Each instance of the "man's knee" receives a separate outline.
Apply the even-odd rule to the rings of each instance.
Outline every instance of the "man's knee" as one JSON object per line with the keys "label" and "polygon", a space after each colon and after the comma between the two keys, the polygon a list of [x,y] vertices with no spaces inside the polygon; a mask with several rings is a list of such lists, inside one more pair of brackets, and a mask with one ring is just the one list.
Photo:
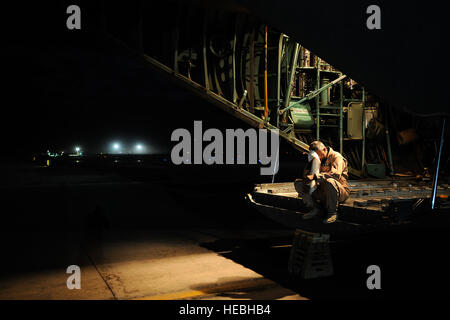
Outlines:
{"label": "man's knee", "polygon": [[297,193],[302,194],[307,193],[308,191],[306,187],[307,187],[302,180],[299,179],[294,182],[295,191],[296,189]]}
{"label": "man's knee", "polygon": [[338,202],[340,203],[344,202],[348,199],[349,195],[349,194],[340,183],[340,182],[332,178],[327,178],[324,184],[326,189],[326,192],[330,192],[337,195],[338,197]]}
{"label": "man's knee", "polygon": [[329,178],[323,181],[324,187],[325,187],[327,192],[333,192],[337,193],[338,192],[338,188],[337,181],[335,179]]}

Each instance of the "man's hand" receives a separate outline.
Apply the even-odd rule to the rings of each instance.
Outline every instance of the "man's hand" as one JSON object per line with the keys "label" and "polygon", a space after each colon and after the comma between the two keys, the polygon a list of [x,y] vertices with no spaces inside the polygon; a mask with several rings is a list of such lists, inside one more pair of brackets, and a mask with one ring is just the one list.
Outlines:
{"label": "man's hand", "polygon": [[309,181],[309,182],[314,180],[314,176],[312,173],[311,175],[307,175],[305,176],[305,180]]}

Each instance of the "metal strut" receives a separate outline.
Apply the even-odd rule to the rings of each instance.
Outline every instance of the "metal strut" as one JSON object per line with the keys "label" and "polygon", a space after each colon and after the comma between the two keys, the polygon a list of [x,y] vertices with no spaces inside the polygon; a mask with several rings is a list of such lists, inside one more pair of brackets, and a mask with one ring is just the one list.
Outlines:
{"label": "metal strut", "polygon": [[319,89],[314,91],[310,93],[300,100],[281,110],[279,110],[279,113],[282,114],[284,113],[293,107],[298,104],[300,104],[315,97],[321,93],[322,91],[326,90],[330,87],[341,81],[347,77],[346,75],[343,75],[331,82],[325,85]]}

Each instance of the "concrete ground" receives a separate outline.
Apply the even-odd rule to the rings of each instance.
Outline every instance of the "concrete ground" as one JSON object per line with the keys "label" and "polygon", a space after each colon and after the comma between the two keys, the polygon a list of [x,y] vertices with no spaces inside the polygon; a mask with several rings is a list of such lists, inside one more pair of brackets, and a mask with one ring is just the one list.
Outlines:
{"label": "concrete ground", "polygon": [[[218,253],[203,247],[201,243],[211,243],[218,240],[221,235],[220,230],[193,231],[175,230],[160,230],[150,231],[121,230],[105,233],[101,242],[83,251],[79,262],[81,269],[81,289],[68,290],[66,282],[69,275],[64,268],[52,269],[13,275],[3,280],[0,289],[0,299],[134,299],[157,300],[196,299],[215,299],[224,300],[247,299],[283,299],[296,300],[306,298],[249,269],[222,256]],[[275,234],[269,230],[258,235],[259,238],[270,237]],[[286,232],[278,232],[278,236],[285,236]]]}
{"label": "concrete ground", "polygon": [[[448,241],[448,226],[422,228],[349,239],[332,239],[330,246],[335,275],[329,277],[305,280],[291,276],[287,270],[294,230],[286,229],[267,219],[245,203],[244,195],[252,188],[255,174],[245,168],[233,174],[221,168],[200,175],[195,171],[158,168],[150,171],[114,171],[109,174],[82,168],[69,169],[20,167],[15,174],[13,168],[9,167],[0,173],[8,181],[16,183],[0,186],[4,208],[0,225],[0,299],[170,299],[257,299],[370,299],[423,297],[428,298],[445,298],[450,279],[448,275],[449,262],[444,258]],[[375,264],[381,268],[381,290],[368,290],[366,283],[368,276],[366,268]],[[81,269],[81,289],[68,290],[66,283],[69,276],[65,271],[69,265],[78,265]]]}
{"label": "concrete ground", "polygon": [[[249,208],[241,204],[244,192],[228,186],[243,176],[232,178],[224,173],[225,182],[221,181],[214,183],[228,190],[225,196],[239,201],[232,200],[212,211],[210,206],[222,198],[221,188],[208,188],[208,181],[186,188],[176,179],[172,180],[173,170],[165,168],[153,169],[142,182],[142,169],[136,179],[134,171],[102,173],[84,168],[76,169],[70,168],[56,169],[25,165],[20,167],[6,167],[3,173],[10,185],[4,185],[1,190],[13,210],[5,215],[0,230],[0,246],[5,262],[0,267],[0,299],[230,299],[304,299],[301,295],[280,285],[271,279],[227,257],[225,253],[233,251],[233,247],[222,250],[215,244],[226,239],[266,239],[270,248],[272,239],[282,238],[283,245],[291,243],[292,231],[282,229],[263,219],[256,212],[244,213]],[[81,269],[81,289],[68,290],[66,283],[69,276],[66,272],[68,265],[78,265]],[[287,271],[287,258],[284,257],[283,271]],[[230,189],[236,194],[230,196]]]}

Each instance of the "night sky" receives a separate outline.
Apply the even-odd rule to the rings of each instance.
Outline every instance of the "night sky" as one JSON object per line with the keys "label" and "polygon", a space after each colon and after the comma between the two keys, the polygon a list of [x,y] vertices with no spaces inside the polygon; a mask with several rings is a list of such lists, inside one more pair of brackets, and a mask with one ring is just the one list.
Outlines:
{"label": "night sky", "polygon": [[[3,106],[2,115],[2,136],[6,138],[7,154],[25,155],[34,152],[72,150],[77,144],[86,152],[108,152],[112,141],[119,141],[122,145],[143,142],[151,153],[166,153],[171,149],[170,134],[176,127],[192,128],[194,120],[211,119],[211,126],[220,127],[222,119],[231,117],[182,88],[176,86],[164,76],[156,72],[121,45],[96,33],[87,31],[68,31],[65,26],[65,9],[61,6],[42,8],[36,7],[47,19],[35,28],[26,28],[36,22],[36,16],[27,20],[28,24],[17,26],[7,35],[6,44],[2,50],[3,74],[7,80]],[[231,119],[230,128],[241,123],[237,120]]]}

